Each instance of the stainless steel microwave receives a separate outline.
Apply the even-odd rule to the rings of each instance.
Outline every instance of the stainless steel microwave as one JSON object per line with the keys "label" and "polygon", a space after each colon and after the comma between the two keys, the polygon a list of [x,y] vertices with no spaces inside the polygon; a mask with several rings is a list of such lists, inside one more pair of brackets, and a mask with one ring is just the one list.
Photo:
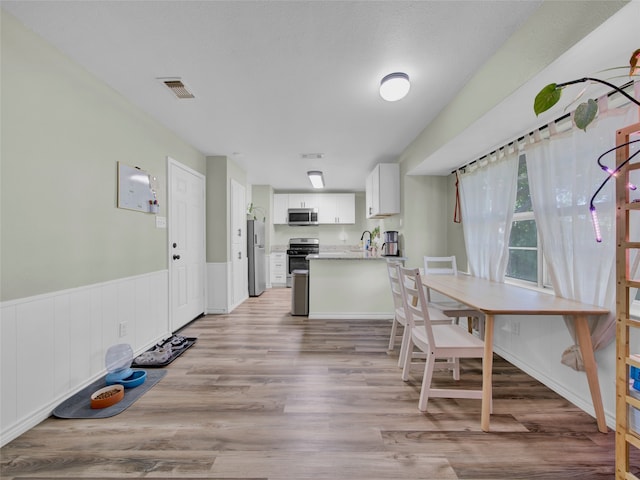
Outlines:
{"label": "stainless steel microwave", "polygon": [[287,216],[287,221],[288,225],[293,226],[301,226],[318,225],[318,212],[316,208],[292,208],[288,209]]}

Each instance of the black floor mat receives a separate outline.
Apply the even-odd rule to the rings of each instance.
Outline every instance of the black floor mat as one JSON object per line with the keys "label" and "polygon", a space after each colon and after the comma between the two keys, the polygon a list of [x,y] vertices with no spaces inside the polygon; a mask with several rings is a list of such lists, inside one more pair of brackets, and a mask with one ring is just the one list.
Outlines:
{"label": "black floor mat", "polygon": [[165,361],[154,363],[137,363],[136,361],[137,357],[133,359],[132,367],[143,368],[160,368],[168,365],[181,355],[185,351],[193,346],[198,338],[194,337],[184,337],[177,335],[171,337],[146,351],[148,352],[153,352],[159,345],[165,346],[171,343],[175,338],[183,338],[186,340],[177,348],[173,345],[171,356]]}

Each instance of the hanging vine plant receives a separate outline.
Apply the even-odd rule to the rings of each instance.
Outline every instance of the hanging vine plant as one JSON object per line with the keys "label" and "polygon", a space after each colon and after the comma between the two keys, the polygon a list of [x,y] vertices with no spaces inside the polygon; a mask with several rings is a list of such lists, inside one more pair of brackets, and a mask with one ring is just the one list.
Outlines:
{"label": "hanging vine plant", "polygon": [[[570,85],[581,83],[594,82],[604,84],[615,90],[640,107],[640,102],[625,92],[617,86],[605,80],[589,77],[585,77],[579,79],[561,83],[552,83],[544,87],[536,96],[534,102],[534,111],[537,116],[551,108],[559,102],[564,88]],[[594,120],[598,112],[598,107],[597,102],[593,99],[589,99],[577,106],[574,116],[574,123],[578,128],[586,131],[587,126]],[[640,75],[640,49],[636,49],[630,57],[629,77]],[[585,87],[576,98],[573,103],[581,97],[587,89]],[[617,67],[610,70],[625,69],[629,67]]]}

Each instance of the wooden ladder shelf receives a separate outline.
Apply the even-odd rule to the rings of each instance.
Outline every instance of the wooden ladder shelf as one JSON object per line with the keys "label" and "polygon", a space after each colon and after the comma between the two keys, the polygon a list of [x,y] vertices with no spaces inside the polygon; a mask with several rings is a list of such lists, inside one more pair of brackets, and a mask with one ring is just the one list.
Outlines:
{"label": "wooden ladder shelf", "polygon": [[[640,202],[631,202],[629,191],[627,187],[631,173],[640,168],[640,157],[637,163],[629,163],[623,167],[616,178],[616,276],[617,280],[616,307],[616,480],[640,480],[637,475],[631,472],[630,457],[630,448],[640,449],[640,431],[634,430],[630,417],[631,408],[640,409],[640,401],[630,395],[630,367],[634,366],[640,369],[640,357],[631,358],[633,354],[639,355],[640,351],[630,352],[630,329],[640,327],[640,321],[631,318],[630,305],[633,300],[630,296],[630,289],[640,288],[640,281],[630,278],[629,260],[633,251],[640,256],[640,240],[629,238],[630,222],[640,222]],[[631,150],[630,145],[622,146],[631,140],[640,139],[640,122],[616,131],[616,166],[620,165],[629,158]],[[637,344],[632,347],[638,349]],[[633,468],[637,471],[637,466]]]}

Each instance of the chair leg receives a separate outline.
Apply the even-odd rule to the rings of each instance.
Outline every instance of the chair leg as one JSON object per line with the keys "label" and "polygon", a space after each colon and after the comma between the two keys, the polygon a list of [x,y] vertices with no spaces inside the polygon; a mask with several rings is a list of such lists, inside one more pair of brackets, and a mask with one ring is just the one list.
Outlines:
{"label": "chair leg", "polygon": [[[413,348],[413,342],[411,337],[411,333],[409,332],[406,344],[405,346],[403,362],[404,362],[402,373],[402,381],[408,381],[411,362],[412,358]],[[405,326],[405,337],[408,330],[410,330],[408,326]],[[404,337],[403,342],[404,344]]]}
{"label": "chair leg", "polygon": [[393,350],[395,343],[395,338],[396,334],[397,326],[398,323],[396,318],[394,317],[392,324],[389,341],[388,350]]}
{"label": "chair leg", "polygon": [[418,408],[421,412],[425,412],[427,409],[427,405],[432,378],[435,365],[435,358],[433,353],[427,353],[425,368],[423,376]]}
{"label": "chair leg", "polygon": [[400,352],[398,362],[398,367],[402,369],[405,363],[405,358],[407,355],[411,358],[411,350],[408,349],[408,345],[411,339],[411,331],[407,326],[403,326],[404,329],[401,344]]}
{"label": "chair leg", "polygon": [[473,324],[474,318],[472,317],[467,317],[467,322],[468,332],[469,334],[473,334]]}
{"label": "chair leg", "polygon": [[453,367],[453,377],[456,381],[460,380],[460,362],[459,358],[455,357],[453,359],[452,357]]}

